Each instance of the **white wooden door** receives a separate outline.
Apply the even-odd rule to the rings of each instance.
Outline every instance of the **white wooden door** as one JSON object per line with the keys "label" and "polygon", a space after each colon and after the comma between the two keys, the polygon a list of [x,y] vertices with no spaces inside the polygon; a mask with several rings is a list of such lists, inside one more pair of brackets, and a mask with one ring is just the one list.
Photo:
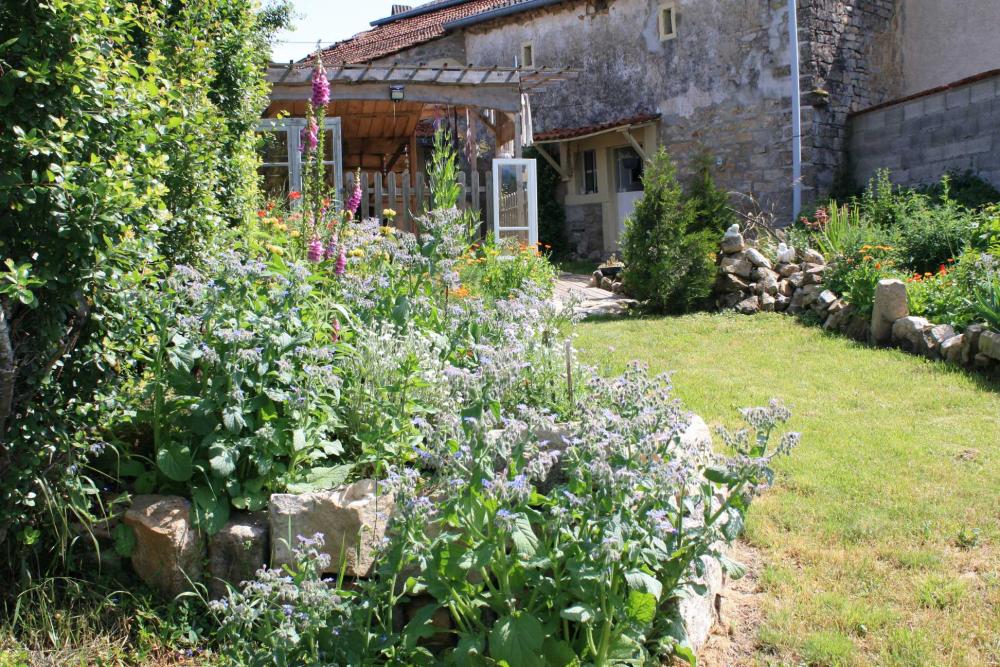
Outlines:
{"label": "white wooden door", "polygon": [[537,245],[538,239],[537,166],[535,159],[494,159],[492,168],[493,184],[493,231],[495,239],[517,238],[530,247]]}

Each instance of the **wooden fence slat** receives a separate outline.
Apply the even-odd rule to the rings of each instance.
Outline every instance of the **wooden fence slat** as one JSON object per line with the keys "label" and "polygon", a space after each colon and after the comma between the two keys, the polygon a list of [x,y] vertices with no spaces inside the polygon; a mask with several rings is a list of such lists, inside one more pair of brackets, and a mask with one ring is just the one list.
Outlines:
{"label": "wooden fence slat", "polygon": [[374,210],[371,215],[371,217],[375,217],[376,215],[380,215],[380,211],[384,208],[383,201],[383,179],[382,174],[378,173],[373,174],[375,181]]}
{"label": "wooden fence slat", "polygon": [[409,226],[412,220],[413,210],[413,203],[411,199],[411,189],[410,174],[406,172],[402,174],[402,201],[403,209],[397,212],[403,217],[404,225]]}
{"label": "wooden fence slat", "polygon": [[382,218],[382,210],[389,208],[399,211],[400,209],[397,202],[397,180],[398,174],[391,172],[387,174],[388,184],[388,200],[386,204],[376,212],[375,217]]}

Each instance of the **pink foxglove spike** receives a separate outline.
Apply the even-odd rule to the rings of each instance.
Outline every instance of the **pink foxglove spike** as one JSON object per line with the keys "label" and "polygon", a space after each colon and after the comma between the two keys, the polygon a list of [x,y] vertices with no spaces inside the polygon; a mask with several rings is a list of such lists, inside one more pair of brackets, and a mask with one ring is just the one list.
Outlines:
{"label": "pink foxglove spike", "polygon": [[308,261],[315,263],[323,261],[324,257],[324,250],[322,241],[317,237],[313,237],[313,239],[309,242],[307,255]]}

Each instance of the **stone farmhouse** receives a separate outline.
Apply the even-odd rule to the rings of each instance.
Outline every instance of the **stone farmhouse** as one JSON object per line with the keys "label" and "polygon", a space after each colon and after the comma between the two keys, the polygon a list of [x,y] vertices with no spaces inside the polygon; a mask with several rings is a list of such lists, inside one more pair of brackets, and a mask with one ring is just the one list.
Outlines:
{"label": "stone farmhouse", "polygon": [[[891,168],[895,180],[908,183],[932,182],[948,170],[973,170],[1000,185],[1000,0],[797,0],[798,59],[792,59],[789,0],[437,0],[414,7],[396,5],[391,16],[374,20],[371,28],[322,52],[326,67],[346,65],[501,68],[549,73],[544,85],[528,91],[530,124],[520,115],[462,114],[475,128],[463,128],[468,136],[478,136],[484,122],[496,131],[495,151],[517,131],[519,143],[531,144],[561,173],[569,237],[577,256],[602,257],[616,251],[624,222],[641,193],[643,162],[662,145],[674,157],[684,175],[700,160],[707,159],[721,188],[750,196],[786,221],[792,220],[796,181],[804,204],[850,183],[864,183],[878,168]],[[418,161],[417,139],[425,133],[431,105],[415,103],[403,132],[411,135],[406,154]],[[796,92],[801,105],[800,160],[794,155],[793,105]],[[797,89],[791,76],[796,65],[799,71]],[[352,152],[345,129],[345,157]],[[378,151],[390,156],[392,144]]]}

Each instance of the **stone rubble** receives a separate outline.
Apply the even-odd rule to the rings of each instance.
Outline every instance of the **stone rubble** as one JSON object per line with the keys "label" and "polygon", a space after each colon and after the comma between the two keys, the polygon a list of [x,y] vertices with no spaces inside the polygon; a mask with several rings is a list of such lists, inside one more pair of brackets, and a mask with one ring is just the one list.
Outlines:
{"label": "stone rubble", "polygon": [[764,253],[747,242],[736,225],[727,230],[721,244],[715,290],[715,302],[718,309],[733,309],[740,313],[750,315],[760,312],[778,312],[819,319],[825,330],[840,333],[856,341],[883,346],[892,345],[923,356],[953,364],[980,369],[1000,369],[1000,333],[989,331],[980,324],[970,325],[961,335],[949,324],[935,324],[924,318],[910,316],[906,284],[897,279],[883,279],[877,284],[871,317],[867,317],[822,284],[829,265],[822,254],[813,249],[796,249],[784,243],[778,245],[773,265]]}

